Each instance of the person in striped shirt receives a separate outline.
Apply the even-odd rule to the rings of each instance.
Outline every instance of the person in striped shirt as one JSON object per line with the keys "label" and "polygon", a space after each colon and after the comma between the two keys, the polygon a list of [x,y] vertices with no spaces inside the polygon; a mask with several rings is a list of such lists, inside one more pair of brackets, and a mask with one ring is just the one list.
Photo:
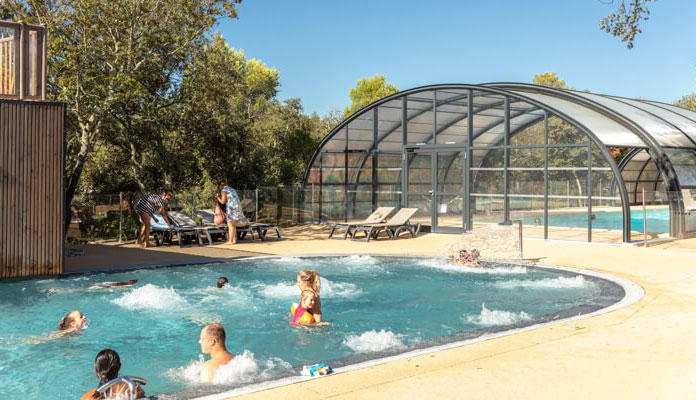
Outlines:
{"label": "person in striped shirt", "polygon": [[143,223],[143,226],[136,239],[136,243],[142,247],[150,247],[149,239],[150,233],[150,217],[156,222],[160,221],[153,215],[159,212],[171,230],[172,226],[170,222],[169,222],[164,209],[164,205],[171,199],[171,193],[165,189],[159,195],[155,194],[151,194],[143,196],[136,205],[135,210]]}

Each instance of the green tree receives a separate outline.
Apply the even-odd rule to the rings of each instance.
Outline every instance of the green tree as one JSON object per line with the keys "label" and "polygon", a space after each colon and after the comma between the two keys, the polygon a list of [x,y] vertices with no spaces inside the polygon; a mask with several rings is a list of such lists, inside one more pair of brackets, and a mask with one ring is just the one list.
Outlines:
{"label": "green tree", "polygon": [[61,101],[67,103],[66,206],[66,230],[69,219],[71,201],[76,191],[85,165],[95,146],[101,142],[111,140],[118,146],[129,151],[131,161],[137,172],[145,168],[137,163],[143,151],[142,142],[150,140],[161,150],[162,120],[166,115],[178,79],[193,51],[205,43],[207,32],[223,17],[236,17],[236,7],[242,0],[172,0],[165,2],[154,0],[46,0],[41,2],[25,0],[5,0],[0,5],[0,14],[7,18],[46,25],[48,30],[48,93],[51,100]]}
{"label": "green tree", "polygon": [[694,111],[696,111],[696,93],[691,93],[693,94],[686,95],[684,96],[680,99],[674,102],[674,105],[687,109]]}
{"label": "green tree", "polygon": [[615,37],[620,37],[623,42],[626,42],[627,49],[632,49],[634,45],[633,43],[636,35],[642,33],[641,22],[649,20],[650,11],[647,5],[649,2],[658,0],[630,0],[628,7],[625,0],[621,0],[617,11],[601,19],[599,23],[601,29]]}
{"label": "green tree", "polygon": [[575,88],[567,86],[564,80],[559,78],[555,72],[545,72],[541,74],[535,74],[533,78],[532,83],[536,85],[564,89],[575,90]]}
{"label": "green tree", "polygon": [[352,102],[350,107],[346,107],[343,115],[344,119],[351,115],[362,108],[373,102],[401,91],[393,84],[387,83],[384,75],[378,75],[378,74],[370,78],[361,78],[357,83],[356,87],[350,90],[350,97]]}

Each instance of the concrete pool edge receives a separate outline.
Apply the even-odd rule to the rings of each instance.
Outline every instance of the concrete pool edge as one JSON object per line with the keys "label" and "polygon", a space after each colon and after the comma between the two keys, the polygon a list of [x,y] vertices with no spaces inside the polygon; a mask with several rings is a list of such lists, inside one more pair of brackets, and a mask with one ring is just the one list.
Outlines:
{"label": "concrete pool edge", "polygon": [[[371,359],[340,367],[334,368],[334,375],[366,368],[470,345],[502,337],[515,335],[524,332],[578,320],[585,319],[612,312],[629,306],[637,302],[644,297],[645,291],[641,286],[625,278],[598,271],[548,264],[503,261],[507,264],[560,271],[592,277],[614,283],[623,289],[624,295],[619,301],[591,312],[547,321],[543,321],[522,327],[489,333],[485,333],[470,339],[456,341],[434,346],[412,350],[385,357]],[[202,400],[221,400],[317,379],[313,377],[305,377],[296,375],[278,379],[256,383],[218,393],[195,397],[186,397]],[[241,261],[247,259],[279,258],[286,257],[300,258],[313,257],[350,257],[345,254],[326,255],[306,254],[304,255],[283,255],[244,257],[237,257],[228,261]],[[355,256],[411,258],[445,258],[439,257],[416,255],[394,255],[356,254]]]}

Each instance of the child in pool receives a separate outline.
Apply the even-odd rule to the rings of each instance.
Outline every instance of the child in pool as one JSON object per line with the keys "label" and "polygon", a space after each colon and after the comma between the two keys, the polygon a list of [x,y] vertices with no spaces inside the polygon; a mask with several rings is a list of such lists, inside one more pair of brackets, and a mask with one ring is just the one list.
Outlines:
{"label": "child in pool", "polygon": [[52,333],[49,337],[60,337],[65,335],[65,334],[78,332],[83,331],[87,323],[87,319],[79,310],[75,310],[70,312],[65,316],[61,320],[59,324],[58,330]]}
{"label": "child in pool", "polygon": [[[99,379],[99,383],[98,387],[118,377],[121,366],[120,357],[116,351],[109,349],[103,349],[97,356],[95,360],[94,367],[95,372]],[[82,395],[81,400],[96,399],[117,399],[130,398],[130,390],[128,386],[125,382],[120,382],[113,386],[103,395],[93,389]],[[135,385],[136,393],[136,398],[144,398],[145,394],[142,388],[137,384]]]}
{"label": "child in pool", "polygon": [[304,290],[301,294],[299,306],[294,304],[291,310],[293,313],[293,319],[290,324],[295,326],[310,325],[328,325],[328,322],[317,322],[312,313],[312,309],[316,303],[317,294],[311,290]]}
{"label": "child in pool", "polygon": [[321,322],[322,320],[321,300],[320,295],[321,281],[318,272],[315,270],[303,270],[297,273],[297,285],[301,291],[309,290],[314,292],[316,296],[314,305],[312,308],[312,313],[316,322]]}

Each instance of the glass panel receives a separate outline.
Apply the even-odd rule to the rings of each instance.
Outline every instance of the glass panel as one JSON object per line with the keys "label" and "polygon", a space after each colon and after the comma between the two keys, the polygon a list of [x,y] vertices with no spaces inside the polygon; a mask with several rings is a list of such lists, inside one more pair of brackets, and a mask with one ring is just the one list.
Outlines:
{"label": "glass panel", "polygon": [[432,155],[429,153],[408,153],[408,192],[429,193],[432,189]]}
{"label": "glass panel", "polygon": [[372,183],[372,157],[370,153],[348,153],[348,160],[347,183]]}
{"label": "glass panel", "polygon": [[440,227],[448,227],[463,228],[463,208],[464,204],[462,195],[438,195],[437,198],[437,225]]}
{"label": "glass panel", "polygon": [[348,190],[346,194],[347,200],[347,205],[348,220],[362,220],[372,213],[372,185],[356,185],[355,187]]}
{"label": "glass panel", "polygon": [[400,150],[402,145],[402,99],[397,99],[388,102],[378,107],[378,149],[383,150]]}
{"label": "glass panel", "polygon": [[[511,113],[510,128],[511,136],[509,144],[513,146],[534,145],[540,145],[544,144],[544,110],[532,109],[532,106],[525,103],[516,102],[511,105]],[[523,104],[527,107],[522,107]]]}
{"label": "glass panel", "polygon": [[17,57],[15,53],[15,40],[18,36],[16,28],[4,27],[0,27],[0,95],[15,95],[16,94],[15,76]]}
{"label": "glass panel", "polygon": [[471,185],[470,204],[470,211],[475,225],[480,224],[498,223],[504,221],[504,152],[501,148],[494,150],[476,150],[472,151]]}
{"label": "glass panel", "polygon": [[503,145],[504,123],[504,96],[482,92],[475,92],[473,100],[473,132],[474,138],[473,142],[474,146],[484,146]]}
{"label": "glass panel", "polygon": [[585,146],[577,148],[548,148],[548,184],[548,239],[587,241],[588,215],[587,183],[588,171],[588,150]]}
{"label": "glass panel", "polygon": [[402,167],[401,159],[402,161],[402,153],[378,153],[377,180],[378,184],[398,184],[399,191],[401,187]]}
{"label": "glass panel", "polygon": [[437,135],[436,142],[444,144],[466,143],[468,130],[468,104],[467,100],[468,96],[468,91],[437,91],[436,129]]}
{"label": "glass panel", "polygon": [[438,177],[437,178],[437,192],[456,193],[463,193],[463,157],[461,152],[439,152],[436,154],[437,158]]}
{"label": "glass panel", "polygon": [[431,210],[432,196],[425,194],[418,194],[416,195],[411,195],[407,196],[407,207],[412,208],[418,208],[418,210],[414,216],[409,221],[414,224],[419,223],[422,225],[430,226],[432,222],[431,217]]}
{"label": "glass panel", "polygon": [[510,155],[509,174],[509,191],[511,194],[524,195],[539,195],[543,197],[544,191],[544,148],[533,148],[517,149],[513,148],[508,150]]}
{"label": "glass panel", "polygon": [[606,146],[631,147],[646,147],[646,144],[632,132],[623,126],[607,117],[582,105],[553,96],[530,92],[512,90],[512,92],[517,92],[527,97],[534,99],[557,109],[566,114],[570,117],[580,122],[598,137]]}
{"label": "glass panel", "polygon": [[548,119],[548,144],[573,144],[586,143],[588,140],[587,136],[574,126],[562,119],[556,116],[550,116]]}
{"label": "glass panel", "polygon": [[613,178],[614,175],[609,162],[596,144],[592,142],[592,213],[594,216],[592,223],[592,242],[602,242],[621,243],[623,240],[623,215],[622,204],[619,192],[616,187],[616,182]]}
{"label": "glass panel", "polygon": [[663,146],[694,147],[694,144],[683,134],[671,125],[653,115],[624,102],[623,99],[615,99],[609,96],[602,96],[595,94],[583,92],[575,92],[577,95],[588,98],[593,101],[597,102],[635,122],[644,129],[656,140]]}
{"label": "glass panel", "polygon": [[664,149],[673,165],[679,181],[680,186],[696,187],[696,155],[692,150],[670,149]]}
{"label": "glass panel", "polygon": [[347,127],[348,141],[348,150],[368,150],[372,148],[373,143],[374,121],[374,109],[369,109],[350,122]]}
{"label": "glass panel", "polygon": [[432,140],[434,127],[433,98],[433,91],[428,91],[407,96],[407,144],[430,143]]}
{"label": "glass panel", "polygon": [[323,186],[321,192],[321,196],[322,219],[329,221],[343,221],[346,217],[346,205],[344,201],[344,192],[342,186],[330,185],[332,186]]}
{"label": "glass panel", "polygon": [[533,196],[529,196],[514,194],[510,194],[510,220],[521,220],[524,226],[524,237],[544,238],[544,208],[543,185],[543,172],[542,174],[542,195]]}

